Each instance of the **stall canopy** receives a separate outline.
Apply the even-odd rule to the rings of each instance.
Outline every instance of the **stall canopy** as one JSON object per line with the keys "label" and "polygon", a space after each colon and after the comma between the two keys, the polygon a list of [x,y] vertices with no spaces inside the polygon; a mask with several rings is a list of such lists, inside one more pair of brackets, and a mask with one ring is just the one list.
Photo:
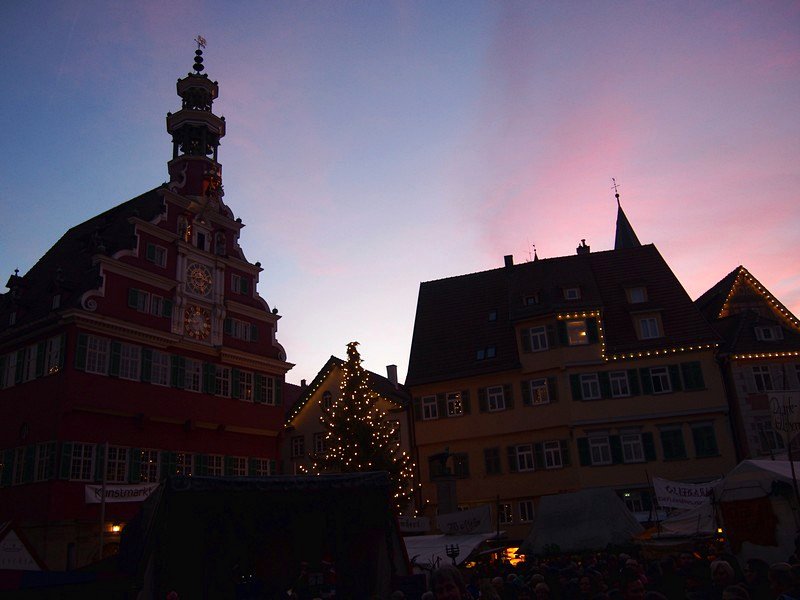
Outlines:
{"label": "stall canopy", "polygon": [[633,537],[643,531],[642,527],[613,490],[604,488],[583,490],[578,492],[545,496],[541,498],[530,534],[520,548],[519,554],[542,554],[550,544],[557,546],[559,551],[570,552],[605,548],[610,544],[624,544],[630,542]]}

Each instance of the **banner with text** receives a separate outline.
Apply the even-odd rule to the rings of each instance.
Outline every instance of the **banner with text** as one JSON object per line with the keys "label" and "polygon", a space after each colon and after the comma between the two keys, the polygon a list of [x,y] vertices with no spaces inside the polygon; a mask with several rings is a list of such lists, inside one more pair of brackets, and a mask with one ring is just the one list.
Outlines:
{"label": "banner with text", "polygon": [[[145,483],[133,485],[105,485],[105,501],[108,503],[131,502],[142,502],[158,487],[159,483]],[[87,504],[101,503],[103,494],[103,490],[101,485],[85,485],[85,500]]]}
{"label": "banner with text", "polygon": [[415,517],[399,516],[398,521],[401,533],[419,533],[428,532],[430,529],[430,519],[427,517]]}
{"label": "banner with text", "polygon": [[485,505],[475,508],[437,516],[436,519],[438,528],[445,534],[456,534],[460,535],[474,533],[487,533],[493,531],[491,517],[491,505]]}
{"label": "banner with text", "polygon": [[657,501],[660,507],[682,508],[687,509],[694,508],[709,503],[714,489],[722,480],[716,480],[711,482],[700,484],[694,484],[670,481],[663,478],[653,477],[653,485]]}
{"label": "banner with text", "polygon": [[784,441],[786,442],[797,433],[800,433],[800,393],[796,392],[771,392],[769,399],[773,430],[784,433]]}

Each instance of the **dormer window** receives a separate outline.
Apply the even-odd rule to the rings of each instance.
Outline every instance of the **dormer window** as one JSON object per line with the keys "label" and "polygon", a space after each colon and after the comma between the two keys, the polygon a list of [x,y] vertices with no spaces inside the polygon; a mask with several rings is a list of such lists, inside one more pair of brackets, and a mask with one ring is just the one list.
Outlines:
{"label": "dormer window", "polygon": [[564,295],[564,299],[570,301],[579,300],[581,297],[581,291],[579,287],[568,287],[563,290]]}
{"label": "dormer window", "polygon": [[488,315],[488,319],[491,323],[497,320],[497,311],[498,310],[494,309],[489,311]]}
{"label": "dormer window", "polygon": [[636,286],[634,287],[626,288],[627,301],[631,304],[635,304],[647,302],[647,292],[646,287],[642,286]]}
{"label": "dormer window", "polygon": [[658,315],[639,316],[636,323],[637,327],[637,332],[639,339],[652,339],[662,337],[662,331],[660,319]]}
{"label": "dormer window", "polygon": [[755,331],[756,339],[760,341],[775,341],[783,339],[783,334],[782,329],[778,326],[756,326]]}
{"label": "dormer window", "polygon": [[539,297],[538,293],[533,293],[535,294],[526,295],[524,298],[524,305],[526,306],[530,306],[537,305],[539,302]]}

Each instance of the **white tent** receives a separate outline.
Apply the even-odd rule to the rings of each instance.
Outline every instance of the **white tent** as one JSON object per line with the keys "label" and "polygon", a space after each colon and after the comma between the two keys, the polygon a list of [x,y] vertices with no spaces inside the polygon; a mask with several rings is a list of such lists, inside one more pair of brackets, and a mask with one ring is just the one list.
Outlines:
{"label": "white tent", "polygon": [[447,535],[443,534],[403,537],[405,543],[409,559],[415,563],[432,567],[451,563],[452,559],[446,555],[446,546],[457,546],[459,551],[455,564],[460,564],[465,561],[472,552],[479,544],[493,536],[487,533],[475,533],[460,535]]}

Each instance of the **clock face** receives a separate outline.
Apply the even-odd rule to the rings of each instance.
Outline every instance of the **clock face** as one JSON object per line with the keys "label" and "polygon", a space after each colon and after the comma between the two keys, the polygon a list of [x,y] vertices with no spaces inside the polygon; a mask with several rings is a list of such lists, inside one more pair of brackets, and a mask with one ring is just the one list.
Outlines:
{"label": "clock face", "polygon": [[191,304],[185,309],[184,322],[185,330],[187,335],[198,340],[204,340],[210,334],[211,326],[211,321],[209,312],[198,306]]}
{"label": "clock face", "polygon": [[190,290],[202,296],[208,296],[212,288],[212,278],[210,270],[205,266],[198,263],[192,263],[187,270],[187,285]]}

